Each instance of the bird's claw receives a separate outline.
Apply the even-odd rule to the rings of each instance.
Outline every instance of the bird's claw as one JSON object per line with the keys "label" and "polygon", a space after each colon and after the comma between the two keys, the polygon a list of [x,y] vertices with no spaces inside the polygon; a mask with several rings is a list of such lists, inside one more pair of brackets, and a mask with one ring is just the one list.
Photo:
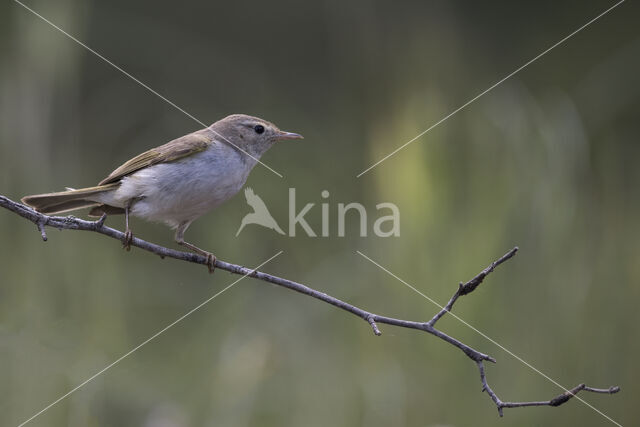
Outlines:
{"label": "bird's claw", "polygon": [[130,230],[126,230],[124,234],[124,237],[122,243],[123,243],[123,247],[126,251],[130,251],[133,238],[133,234]]}
{"label": "bird's claw", "polygon": [[214,272],[215,268],[215,264],[217,259],[216,256],[210,253],[207,253],[206,258],[206,264],[208,268],[210,274],[212,274]]}

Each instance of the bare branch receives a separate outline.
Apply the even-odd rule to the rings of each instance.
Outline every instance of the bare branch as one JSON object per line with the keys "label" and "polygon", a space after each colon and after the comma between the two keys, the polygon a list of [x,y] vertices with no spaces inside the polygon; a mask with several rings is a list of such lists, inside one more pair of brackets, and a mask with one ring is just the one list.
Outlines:
{"label": "bare branch", "polygon": [[513,257],[520,248],[515,247],[499,259],[493,262],[486,268],[472,279],[466,283],[460,283],[458,289],[454,294],[445,307],[432,318],[428,323],[432,327],[442,316],[448,312],[450,312],[454,304],[459,297],[473,292],[483,281],[486,276],[492,272],[493,272],[496,267]]}
{"label": "bare branch", "polygon": [[580,384],[573,388],[549,400],[545,401],[517,402],[502,402],[488,384],[485,372],[483,361],[478,361],[477,364],[479,369],[481,380],[483,386],[482,390],[487,392],[496,405],[500,416],[503,417],[503,408],[513,408],[535,406],[550,406],[555,407],[564,404],[581,391],[586,391],[595,393],[614,394],[620,391],[620,387],[616,386],[613,386],[607,389],[601,389],[589,387],[584,384]]}
{"label": "bare branch", "polygon": [[[473,292],[496,267],[513,257],[519,248],[515,247],[490,265],[467,283],[461,283],[447,305],[428,322],[411,321],[374,314],[336,298],[293,281],[216,259],[215,264],[216,268],[240,275],[245,275],[284,287],[320,300],[360,317],[370,325],[375,335],[382,335],[377,325],[381,323],[393,326],[419,330],[437,337],[459,349],[468,357],[475,362],[479,368],[483,391],[487,392],[496,405],[501,417],[504,408],[535,406],[558,406],[568,401],[580,391],[613,394],[621,389],[616,386],[605,389],[594,388],[581,384],[548,401],[524,402],[502,402],[487,383],[484,367],[484,361],[497,362],[494,358],[478,351],[434,327],[435,323],[451,309],[459,297]],[[96,221],[89,221],[70,216],[65,217],[44,215],[22,204],[0,195],[0,206],[5,208],[31,221],[36,224],[44,241],[48,239],[45,230],[46,226],[61,229],[89,231],[105,235],[121,242],[125,236],[124,232],[105,226],[106,214]],[[131,245],[155,254],[163,258],[167,257],[189,262],[206,265],[207,261],[206,257],[193,253],[174,250],[134,237]]]}
{"label": "bare branch", "polygon": [[47,241],[48,240],[45,227],[46,226],[48,221],[45,219],[37,222],[37,226],[41,234],[43,241]]}

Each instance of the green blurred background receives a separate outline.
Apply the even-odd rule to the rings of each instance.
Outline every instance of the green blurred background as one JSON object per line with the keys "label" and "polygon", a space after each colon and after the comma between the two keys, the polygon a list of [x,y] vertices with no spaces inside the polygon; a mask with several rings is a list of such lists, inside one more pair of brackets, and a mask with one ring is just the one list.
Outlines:
{"label": "green blurred background", "polygon": [[[640,332],[640,181],[638,127],[640,91],[640,36],[637,4],[625,3],[359,179],[354,176],[613,4],[608,1],[566,2],[322,1],[313,2],[27,1],[30,6],[207,124],[236,111],[260,116],[307,137],[300,143],[280,143],[262,159],[285,176],[281,179],[258,165],[247,182],[265,201],[282,227],[286,227],[288,188],[296,187],[298,204],[317,203],[307,218],[317,232],[321,227],[321,191],[329,191],[331,238],[286,237],[254,225],[234,237],[243,215],[251,211],[241,194],[195,223],[186,236],[228,261],[254,267],[280,250],[285,251],[263,270],[307,284],[376,313],[423,321],[435,313],[434,306],[355,253],[362,251],[437,301],[445,303],[456,287],[516,244],[522,248],[518,256],[495,272],[476,293],[459,301],[455,313],[563,385],[622,386],[618,396],[584,394],[580,396],[623,425],[638,423]],[[426,334],[381,325],[383,336],[374,337],[367,323],[323,303],[262,282],[246,279],[32,421],[32,426],[471,426],[610,425],[607,420],[577,400],[560,407],[506,410],[503,420],[480,386],[476,367],[461,352]],[[17,425],[237,278],[221,270],[209,277],[205,268],[157,257],[137,249],[125,253],[116,241],[88,233],[50,230],[45,244],[33,224],[0,209],[0,425]],[[93,185],[130,156],[201,127],[12,1],[0,5],[0,193],[17,200],[23,195]],[[459,322],[447,316],[439,325],[445,332],[497,358],[499,364],[488,367],[489,381],[503,400],[547,400],[561,390]],[[400,238],[359,237],[356,215],[349,217],[346,238],[337,238],[337,204],[356,201],[369,208],[371,230],[377,202],[396,202],[402,214]],[[170,229],[133,219],[134,232],[140,237],[174,248]],[[111,217],[107,224],[122,229],[122,218]]]}

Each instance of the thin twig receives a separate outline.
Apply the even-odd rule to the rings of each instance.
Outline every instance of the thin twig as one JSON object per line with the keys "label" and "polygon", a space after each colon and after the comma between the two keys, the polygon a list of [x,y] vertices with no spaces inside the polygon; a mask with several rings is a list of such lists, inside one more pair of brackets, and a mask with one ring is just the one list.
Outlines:
{"label": "thin twig", "polygon": [[[503,408],[534,406],[558,406],[568,401],[580,391],[611,394],[619,392],[620,388],[616,386],[605,389],[592,388],[581,384],[548,401],[530,402],[502,402],[487,383],[484,367],[484,361],[497,362],[494,358],[478,351],[439,330],[434,327],[435,323],[445,314],[450,311],[459,297],[473,292],[496,267],[513,257],[519,248],[515,247],[485,269],[467,283],[461,283],[447,305],[428,322],[419,322],[393,318],[372,313],[336,298],[293,281],[216,259],[215,267],[235,274],[248,276],[284,287],[320,300],[360,317],[370,325],[375,335],[381,335],[377,323],[399,327],[419,330],[435,336],[456,347],[476,363],[479,369],[483,390],[487,392],[496,405],[501,416]],[[40,231],[43,240],[47,240],[45,226],[63,229],[89,231],[99,233],[120,241],[125,237],[124,232],[105,226],[106,214],[96,221],[89,221],[70,216],[65,217],[44,215],[22,204],[0,195],[0,206],[5,208],[35,223]],[[206,265],[208,258],[194,253],[178,251],[155,244],[133,236],[131,245],[155,254],[163,258],[167,257],[189,262]]]}
{"label": "thin twig", "polygon": [[479,369],[482,385],[483,385],[482,390],[487,392],[496,405],[500,416],[503,417],[503,408],[513,408],[535,406],[550,406],[554,407],[559,406],[565,403],[581,391],[586,391],[595,393],[610,394],[614,394],[620,391],[620,387],[616,386],[609,387],[608,389],[601,389],[589,387],[584,384],[580,384],[573,388],[549,400],[545,401],[515,402],[502,402],[488,384],[485,372],[483,361],[478,361],[477,364]]}
{"label": "thin twig", "polygon": [[493,272],[496,267],[513,257],[519,249],[517,246],[512,249],[495,262],[493,262],[486,268],[472,279],[466,283],[459,282],[459,287],[447,304],[427,323],[432,326],[443,316],[448,312],[450,312],[454,304],[460,296],[469,294],[475,290],[483,281],[486,276]]}
{"label": "thin twig", "polygon": [[47,219],[42,219],[44,220],[41,220],[36,223],[39,230],[41,234],[42,239],[46,242],[48,239],[46,232],[45,226],[47,225],[48,221]]}

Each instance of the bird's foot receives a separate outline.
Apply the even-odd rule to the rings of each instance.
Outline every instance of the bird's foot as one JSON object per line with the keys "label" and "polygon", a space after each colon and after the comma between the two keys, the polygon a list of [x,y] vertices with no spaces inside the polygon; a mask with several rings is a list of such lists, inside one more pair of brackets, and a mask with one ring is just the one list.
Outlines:
{"label": "bird's foot", "polygon": [[132,234],[131,230],[126,230],[124,234],[124,237],[122,241],[123,245],[123,247],[126,251],[130,251],[133,238],[133,234]]}
{"label": "bird's foot", "polygon": [[215,255],[196,246],[188,242],[184,241],[182,234],[183,230],[179,228],[176,234],[176,242],[180,245],[186,247],[192,251],[200,255],[205,257],[206,261],[205,264],[208,267],[209,273],[213,273],[215,269],[215,264],[217,259]]}
{"label": "bird's foot", "polygon": [[215,268],[215,264],[217,259],[216,256],[211,253],[207,252],[205,256],[207,261],[206,262],[210,275],[214,272]]}

